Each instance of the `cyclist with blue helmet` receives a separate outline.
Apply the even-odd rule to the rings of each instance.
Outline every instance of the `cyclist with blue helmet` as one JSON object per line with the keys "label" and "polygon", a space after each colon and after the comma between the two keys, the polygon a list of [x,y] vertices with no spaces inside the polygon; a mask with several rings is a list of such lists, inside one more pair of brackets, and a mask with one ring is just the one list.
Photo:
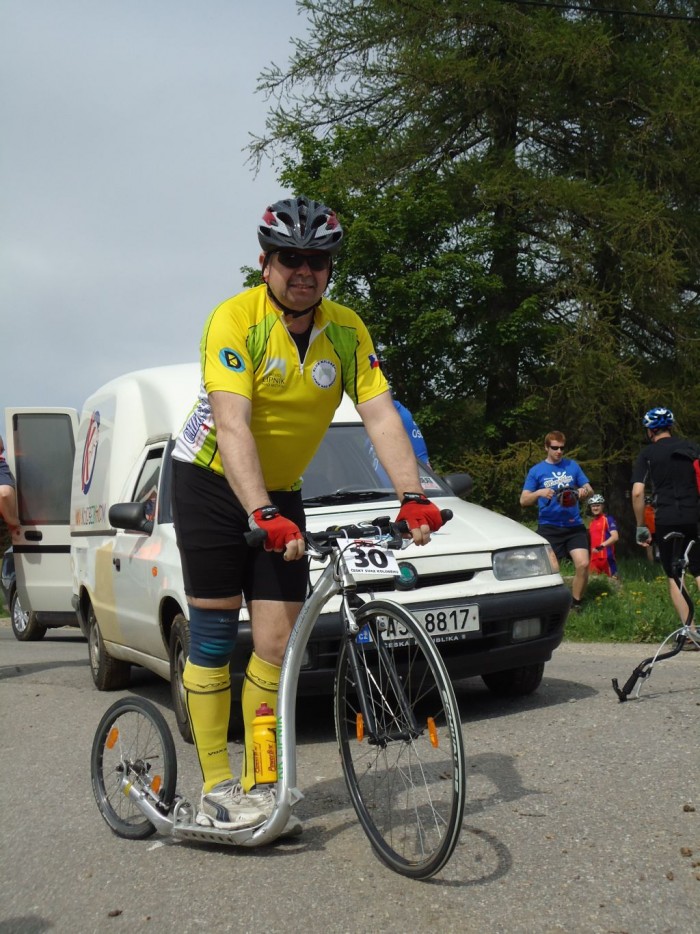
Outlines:
{"label": "cyclist with blue helmet", "polygon": [[[655,538],[659,551],[659,558],[668,579],[671,600],[682,622],[687,618],[687,605],[674,579],[673,559],[678,547],[674,542],[665,540],[669,533],[678,532],[683,535],[681,555],[690,541],[698,540],[698,521],[700,517],[700,500],[693,462],[700,452],[696,445],[673,434],[675,419],[672,411],[665,407],[655,407],[646,412],[641,420],[648,442],[636,459],[632,474],[632,503],[637,524],[636,535],[637,544],[645,548],[651,547],[651,534],[644,520],[646,486],[651,488],[655,512]],[[700,588],[700,546],[696,544],[689,553],[689,568]]]}

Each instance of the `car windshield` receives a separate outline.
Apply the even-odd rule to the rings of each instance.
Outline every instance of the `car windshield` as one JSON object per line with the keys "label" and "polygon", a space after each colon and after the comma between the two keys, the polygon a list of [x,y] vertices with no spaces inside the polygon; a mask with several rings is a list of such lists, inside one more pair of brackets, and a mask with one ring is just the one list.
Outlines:
{"label": "car windshield", "polygon": [[[378,460],[368,435],[362,425],[335,425],[331,426],[303,477],[302,493],[305,505],[322,505],[345,502],[349,503],[396,498],[394,490],[388,477]],[[453,495],[449,489],[426,465],[419,464],[422,486],[431,497]]]}

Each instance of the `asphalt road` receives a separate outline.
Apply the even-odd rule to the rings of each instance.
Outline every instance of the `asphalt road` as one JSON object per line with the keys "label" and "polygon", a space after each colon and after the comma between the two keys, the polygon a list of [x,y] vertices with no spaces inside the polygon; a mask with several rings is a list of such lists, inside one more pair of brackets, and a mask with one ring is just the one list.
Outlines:
{"label": "asphalt road", "polygon": [[[611,677],[625,678],[649,652],[646,646],[563,645],[547,667],[543,684],[530,699],[494,699],[477,679],[458,684],[469,771],[467,812],[458,849],[445,870],[431,882],[414,882],[394,874],[375,858],[349,805],[334,741],[330,701],[320,699],[299,706],[299,783],[306,796],[297,808],[306,830],[298,841],[257,850],[187,845],[158,836],[136,843],[115,837],[99,815],[90,787],[89,756],[93,733],[103,712],[121,692],[106,695],[93,689],[85,644],[74,629],[52,630],[41,643],[16,643],[4,620],[0,627],[0,737],[2,782],[0,832],[0,934],[39,934],[43,932],[283,932],[466,932],[470,934],[693,934],[700,931],[700,653],[685,653],[657,667],[637,700],[620,705],[611,688]],[[173,727],[167,685],[148,673],[136,671],[130,691],[155,701]],[[195,797],[200,779],[194,751],[176,735],[180,793]]]}

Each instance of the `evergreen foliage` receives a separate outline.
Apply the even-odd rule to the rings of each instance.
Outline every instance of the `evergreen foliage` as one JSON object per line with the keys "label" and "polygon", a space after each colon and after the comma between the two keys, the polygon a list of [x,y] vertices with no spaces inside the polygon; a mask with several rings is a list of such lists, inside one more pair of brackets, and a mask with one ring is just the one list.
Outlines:
{"label": "evergreen foliage", "polygon": [[433,464],[449,471],[469,467],[475,478],[475,499],[522,520],[518,497],[527,467],[542,455],[542,438],[549,429],[562,430],[623,528],[634,524],[627,496],[631,463],[641,443],[640,415],[654,404],[672,407],[683,433],[700,439],[700,399],[696,390],[700,350],[700,26],[693,3],[682,0],[616,0],[614,13],[582,0],[577,10],[479,0],[298,0],[311,25],[287,64],[268,67],[259,81],[270,102],[266,134],[251,144],[252,158],[279,157],[282,183],[333,205],[347,230],[347,245],[337,263],[331,294],[360,312],[370,326],[395,394],[413,411],[427,438]]}

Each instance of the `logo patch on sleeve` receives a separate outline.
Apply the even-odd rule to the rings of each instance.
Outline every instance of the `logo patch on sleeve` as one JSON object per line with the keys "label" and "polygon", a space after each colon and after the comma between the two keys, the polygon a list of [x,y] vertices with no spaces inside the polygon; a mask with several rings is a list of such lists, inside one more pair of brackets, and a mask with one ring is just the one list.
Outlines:
{"label": "logo patch on sleeve", "polygon": [[230,348],[223,348],[219,353],[219,359],[222,364],[229,369],[235,372],[244,372],[246,368],[244,360],[241,357],[237,352]]}

